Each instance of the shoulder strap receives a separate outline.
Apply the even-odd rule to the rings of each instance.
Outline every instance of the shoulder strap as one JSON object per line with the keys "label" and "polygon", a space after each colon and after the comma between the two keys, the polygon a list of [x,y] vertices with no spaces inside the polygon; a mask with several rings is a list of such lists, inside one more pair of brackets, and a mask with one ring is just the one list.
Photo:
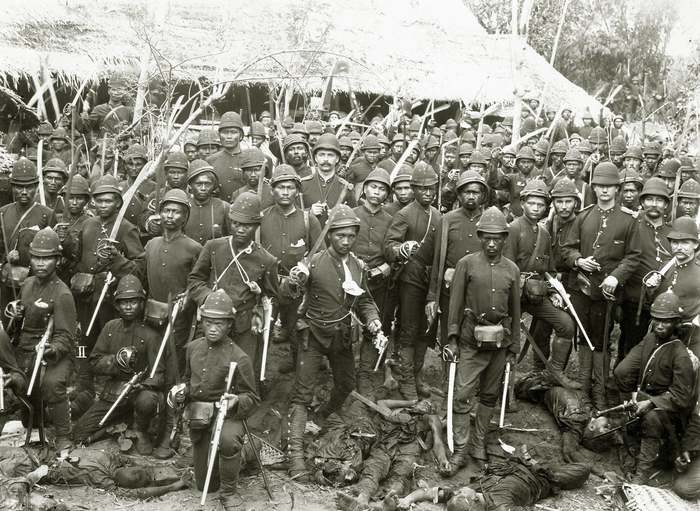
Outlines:
{"label": "shoulder strap", "polygon": [[38,203],[32,203],[32,204],[25,212],[20,218],[16,225],[15,226],[8,240],[8,245],[10,241],[20,229],[21,225],[30,213],[35,207]]}
{"label": "shoulder strap", "polygon": [[437,282],[437,298],[439,302],[439,294],[442,287],[442,282],[444,274],[446,258],[446,254],[448,239],[449,217],[446,215],[441,218],[442,225],[441,228],[441,234],[439,258]]}
{"label": "shoulder strap", "polygon": [[536,262],[537,256],[538,248],[542,246],[543,240],[543,231],[544,227],[538,224],[537,225],[537,230],[538,228],[535,244],[528,260],[526,267],[523,271],[532,271]]}

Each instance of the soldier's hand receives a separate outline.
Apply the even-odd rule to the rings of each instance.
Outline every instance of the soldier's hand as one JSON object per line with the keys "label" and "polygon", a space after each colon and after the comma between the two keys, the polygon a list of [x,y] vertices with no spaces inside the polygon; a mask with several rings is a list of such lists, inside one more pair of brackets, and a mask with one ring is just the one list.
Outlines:
{"label": "soldier's hand", "polygon": [[25,308],[20,300],[14,300],[9,303],[6,307],[5,312],[5,316],[11,319],[20,320],[24,316],[25,312]]}
{"label": "soldier's hand", "polygon": [[637,408],[635,412],[635,416],[641,416],[654,409],[655,405],[651,400],[645,400],[637,402]]}
{"label": "soldier's hand", "polygon": [[404,259],[408,259],[417,252],[420,244],[416,241],[412,240],[410,241],[406,241],[402,243],[399,247],[399,255]]}
{"label": "soldier's hand", "polygon": [[54,226],[54,230],[57,234],[60,242],[62,243],[67,239],[68,233],[68,224],[66,223],[60,222],[62,223],[58,223]]}
{"label": "soldier's hand", "polygon": [[450,288],[453,278],[454,278],[455,270],[454,268],[449,268],[445,270],[445,271],[443,279],[445,284],[445,286],[448,290]]}
{"label": "soldier's hand", "polygon": [[8,253],[7,258],[9,263],[14,264],[18,263],[20,259],[19,251],[15,249],[13,249]]}
{"label": "soldier's hand", "polygon": [[372,335],[376,335],[380,332],[382,331],[382,324],[380,320],[378,319],[374,319],[367,325],[367,329],[371,336]]}
{"label": "soldier's hand", "polygon": [[590,160],[595,164],[597,164],[600,160],[600,154],[597,152],[593,152],[589,157]]}
{"label": "soldier's hand", "polygon": [[608,275],[604,280],[600,286],[603,294],[607,297],[613,297],[618,284],[618,279],[612,275]]}
{"label": "soldier's hand", "polygon": [[457,181],[459,177],[460,171],[459,169],[453,169],[448,172],[448,178],[452,181]]}
{"label": "soldier's hand", "polygon": [[130,346],[126,346],[119,349],[115,355],[115,361],[117,366],[120,371],[128,373],[133,373],[136,360],[136,353],[134,349]]}
{"label": "soldier's hand", "polygon": [[227,412],[235,408],[239,400],[239,398],[237,394],[230,393],[226,393],[222,396],[227,400],[225,401],[226,405],[226,412]]}
{"label": "soldier's hand", "polygon": [[254,334],[261,334],[263,330],[263,321],[262,317],[258,314],[253,314],[251,318],[251,332]]}
{"label": "soldier's hand", "polygon": [[46,344],[44,351],[44,359],[53,362],[57,360],[58,354],[55,350],[50,344]]}
{"label": "soldier's hand", "polygon": [[576,266],[581,269],[587,272],[595,272],[600,270],[600,266],[594,258],[595,257],[591,256],[586,258],[580,258],[576,260]]}
{"label": "soldier's hand", "polygon": [[555,307],[560,309],[564,309],[565,305],[563,300],[561,296],[557,293],[552,293],[554,294],[550,294],[550,300]]}
{"label": "soldier's hand", "polygon": [[185,402],[186,398],[186,394],[185,391],[187,386],[183,383],[172,386],[169,392],[169,401],[174,403],[181,404]]}
{"label": "soldier's hand", "polygon": [[154,236],[158,236],[162,234],[162,229],[160,215],[152,215],[147,218],[146,224],[146,229],[148,233]]}
{"label": "soldier's hand", "polygon": [[688,466],[691,462],[691,458],[688,451],[684,451],[683,453],[674,460],[674,465],[677,472],[681,473],[687,470]]}
{"label": "soldier's hand", "polygon": [[289,277],[292,283],[298,285],[300,288],[305,286],[309,276],[309,270],[304,263],[299,263],[291,268],[289,272]]}
{"label": "soldier's hand", "polygon": [[512,352],[513,351],[508,351],[506,355],[506,361],[505,359],[506,364],[510,364],[511,366],[511,370],[513,370],[512,366],[515,364],[516,358],[516,353]]}
{"label": "soldier's hand", "polygon": [[327,207],[326,203],[316,202],[311,205],[310,209],[311,213],[315,216],[321,216],[325,212]]}
{"label": "soldier's hand", "polygon": [[452,338],[449,343],[443,346],[442,355],[443,360],[447,362],[457,362],[460,357],[460,349],[456,339]]}
{"label": "soldier's hand", "polygon": [[436,301],[431,301],[426,303],[425,309],[425,313],[428,324],[432,324],[437,316],[437,305]]}
{"label": "soldier's hand", "polygon": [[648,288],[656,288],[660,286],[662,281],[662,275],[657,272],[653,272],[648,278],[644,280],[644,285]]}

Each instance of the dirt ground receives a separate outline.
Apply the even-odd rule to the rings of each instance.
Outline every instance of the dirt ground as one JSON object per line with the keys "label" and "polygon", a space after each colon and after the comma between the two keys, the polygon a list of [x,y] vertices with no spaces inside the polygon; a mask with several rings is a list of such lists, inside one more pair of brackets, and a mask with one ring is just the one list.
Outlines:
{"label": "dirt ground", "polygon": [[[259,472],[243,473],[240,483],[240,491],[245,503],[245,509],[265,511],[297,509],[309,511],[334,510],[336,489],[308,484],[302,485],[290,480],[284,471],[267,470],[273,497],[272,501],[268,500]],[[495,430],[490,437],[489,453],[493,456],[504,455],[497,440],[518,448],[524,445],[536,460],[560,460],[560,435],[555,423],[543,407],[524,402],[517,402],[517,410],[506,415],[506,427],[499,435]],[[139,501],[120,498],[111,493],[86,487],[65,488],[53,486],[42,486],[36,490],[45,495],[52,495],[72,510],[183,511],[198,507],[201,494],[195,490],[180,491],[149,501]],[[576,491],[568,491],[541,502],[535,509],[570,511],[599,511],[618,508],[609,500],[616,487],[612,483],[592,474],[584,488]],[[257,435],[277,445],[280,420],[286,412],[288,395],[292,382],[292,375],[280,375],[270,382],[263,404],[248,423]],[[467,482],[472,473],[469,466],[449,480],[440,479],[431,460],[426,456],[424,465],[416,468],[414,475],[414,488],[420,480],[431,486],[438,485],[458,488]],[[602,456],[581,448],[587,458],[600,472],[619,471],[616,454],[612,452]],[[435,352],[428,350],[428,382],[437,387],[441,387],[442,365]],[[289,356],[286,344],[273,344],[270,358],[271,374],[276,374],[277,363]],[[138,463],[159,464],[165,470],[177,470],[177,458],[161,461],[133,456]],[[214,492],[207,500],[206,510],[220,509]],[[443,505],[421,504],[413,508],[419,510],[445,510]],[[530,368],[530,353],[517,371],[522,374]],[[531,431],[511,431],[509,427],[535,430]],[[436,402],[442,405],[442,398],[436,396]]]}

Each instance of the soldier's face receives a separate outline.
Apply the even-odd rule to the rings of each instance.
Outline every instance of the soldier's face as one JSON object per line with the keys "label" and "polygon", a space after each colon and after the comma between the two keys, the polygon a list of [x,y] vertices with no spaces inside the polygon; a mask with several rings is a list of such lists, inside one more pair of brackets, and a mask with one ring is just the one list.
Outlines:
{"label": "soldier's face", "polygon": [[426,161],[430,161],[430,162],[434,161],[436,154],[437,156],[438,149],[436,148],[432,148],[425,151],[425,157]]}
{"label": "soldier's face", "polygon": [[414,196],[412,188],[408,182],[398,182],[393,187],[394,194],[400,204],[405,205],[412,201]]}
{"label": "soldier's face", "polygon": [[51,276],[55,272],[57,263],[57,257],[53,256],[43,257],[45,256],[37,256],[31,255],[30,262],[32,273],[40,279],[43,280]]}
{"label": "soldier's face", "polygon": [[374,206],[378,206],[382,204],[386,199],[388,195],[389,191],[388,187],[385,184],[377,182],[371,181],[365,183],[364,188],[365,197],[368,203],[372,204]]}
{"label": "soldier's face", "polygon": [[593,152],[597,152],[601,154],[606,153],[607,151],[607,143],[605,142],[599,142],[591,141],[590,144],[592,148]]}
{"label": "soldier's face", "polygon": [[409,163],[414,164],[418,159],[420,155],[420,151],[416,149],[412,149],[406,159]]}
{"label": "soldier's face", "polygon": [[527,218],[533,221],[537,221],[541,219],[544,215],[546,210],[546,202],[544,198],[530,196],[522,203],[523,211]]}
{"label": "soldier's face", "polygon": [[338,255],[343,256],[347,255],[351,251],[356,239],[358,228],[350,226],[331,230],[328,235],[332,248]]}
{"label": "soldier's face", "polygon": [[51,171],[44,174],[44,181],[46,189],[50,194],[57,194],[61,188],[64,184],[65,178],[63,174],[56,172]]}
{"label": "soldier's face", "polygon": [[378,162],[379,158],[379,149],[366,149],[364,152],[365,159],[366,159],[368,163],[372,165]]}
{"label": "soldier's face", "polygon": [[95,205],[95,210],[99,217],[105,219],[116,213],[121,204],[121,202],[114,193],[104,193],[94,197],[93,201]]}
{"label": "soldier's face", "polygon": [[321,149],[314,153],[314,157],[317,165],[320,171],[326,173],[330,172],[334,170],[339,161],[339,154],[334,151]]}
{"label": "soldier's face", "polygon": [[604,203],[608,203],[615,200],[615,196],[618,189],[618,185],[602,185],[594,184],[593,189],[599,202]]}
{"label": "soldier's face", "polygon": [[202,202],[210,198],[215,186],[215,179],[213,175],[207,172],[199,175],[192,179],[189,184],[191,192],[196,200]]}
{"label": "soldier's face", "polygon": [[241,133],[239,129],[231,127],[229,128],[220,129],[219,132],[220,139],[223,147],[227,149],[235,149],[239,145],[241,137]]}
{"label": "soldier's face", "polygon": [[698,209],[699,204],[700,206],[700,202],[698,199],[686,198],[679,198],[679,209],[682,216],[687,216],[693,218],[697,217]]}
{"label": "soldier's face", "polygon": [[[663,216],[668,205],[668,201],[664,197],[652,195],[645,195],[642,201],[642,205],[646,215],[651,219],[658,219]],[[637,191],[631,201],[636,201],[639,194]],[[625,192],[623,189],[623,204],[627,199],[624,198]],[[635,202],[629,202],[632,204]]]}
{"label": "soldier's face", "polygon": [[630,170],[639,171],[639,170],[641,166],[641,161],[636,158],[626,157],[628,158],[624,158],[624,167],[626,170]]}
{"label": "soldier's face", "polygon": [[392,144],[391,149],[392,154],[397,161],[401,156],[403,153],[405,149],[405,145],[403,141],[399,141]]}
{"label": "soldier's face", "polygon": [[134,321],[140,319],[143,309],[143,299],[139,298],[125,298],[117,300],[117,308],[121,318],[126,321]]}
{"label": "soldier's face", "polygon": [[317,143],[320,136],[320,134],[316,133],[310,133],[308,139],[308,141],[311,147],[314,147]]}
{"label": "soldier's face", "polygon": [[621,195],[621,201],[624,206],[634,209],[639,202],[639,195],[640,191],[637,186],[633,183],[625,183],[622,188]]}
{"label": "soldier's face", "polygon": [[212,144],[207,144],[198,146],[198,154],[200,159],[205,159],[212,154],[219,150],[219,146]]}
{"label": "soldier's face", "polygon": [[648,154],[649,155],[644,155],[644,160],[646,163],[648,169],[652,170],[656,168],[656,165],[658,161],[658,157],[656,155]]}
{"label": "soldier's face", "polygon": [[380,144],[379,155],[379,160],[385,159],[389,151],[389,146],[385,144]]}
{"label": "soldier's face", "polygon": [[474,163],[470,163],[467,169],[476,172],[483,176],[484,175],[486,170],[486,166],[482,164]]}
{"label": "soldier's face", "polygon": [[575,147],[579,145],[581,141],[579,138],[578,138],[575,137],[570,140],[570,147]]}
{"label": "soldier's face", "polygon": [[524,174],[529,174],[533,170],[534,166],[534,160],[526,158],[522,158],[518,160],[517,159],[516,164],[521,172]]}
{"label": "soldier's face", "polygon": [[670,319],[652,318],[652,329],[657,338],[661,340],[665,340],[671,337],[675,330],[678,320],[674,319]]}
{"label": "soldier's face", "polygon": [[27,206],[31,204],[34,200],[37,190],[37,184],[19,185],[21,184],[12,184],[13,195],[15,200],[19,205],[23,206]]}
{"label": "soldier's face", "polygon": [[344,162],[348,162],[349,157],[352,153],[352,147],[346,146],[341,146],[340,150],[341,152],[341,161]]}
{"label": "soldier's face", "polygon": [[454,168],[454,164],[456,160],[456,156],[455,154],[451,152],[446,152],[444,158],[446,167],[449,169]]}
{"label": "soldier's face", "polygon": [[683,183],[692,178],[695,174],[695,172],[693,171],[682,171],[681,174],[681,183]]}
{"label": "soldier's face", "polygon": [[468,183],[460,188],[458,191],[458,198],[463,208],[467,210],[472,211],[479,207],[482,203],[485,197],[485,192],[481,184],[475,183]]}
{"label": "soldier's face", "polygon": [[515,161],[515,156],[514,156],[510,154],[503,154],[502,156],[502,160],[503,166],[507,168],[507,169],[511,169],[514,167]]}
{"label": "soldier's face", "polygon": [[173,188],[177,188],[184,189],[186,185],[186,170],[180,168],[172,167],[167,167],[165,170],[167,183]]}
{"label": "soldier's face", "polygon": [[197,154],[197,150],[196,146],[187,144],[185,148],[184,152],[187,157],[188,161],[191,162],[194,160]]}
{"label": "soldier's face", "polygon": [[622,162],[622,155],[625,153],[619,152],[612,152],[611,151],[610,156],[612,162],[619,167]]}
{"label": "soldier's face", "polygon": [[669,193],[673,193],[675,186],[675,178],[671,177],[662,177],[662,179],[665,183]]}
{"label": "soldier's face", "polygon": [[257,187],[259,182],[260,174],[260,170],[261,172],[260,166],[255,166],[253,167],[248,167],[243,170],[243,175],[247,182],[248,186],[253,187]]}
{"label": "soldier's face", "polygon": [[89,196],[85,195],[71,195],[67,202],[68,209],[72,216],[78,216],[82,214],[85,207],[89,201]]}
{"label": "soldier's face", "polygon": [[260,147],[265,140],[265,137],[257,135],[255,135],[251,137],[251,141],[254,146],[256,147]]}
{"label": "soldier's face", "polygon": [[172,231],[181,227],[186,223],[187,217],[187,210],[185,206],[179,203],[165,202],[161,208],[160,213],[161,225],[166,229]]}
{"label": "soldier's face", "polygon": [[259,224],[254,223],[243,223],[236,221],[231,221],[230,229],[233,236],[234,243],[238,246],[242,246],[246,245],[252,241],[256,230]]}
{"label": "soldier's face", "polygon": [[614,126],[616,129],[620,129],[622,127],[623,121],[620,119],[615,119],[613,122]]}
{"label": "soldier's face", "polygon": [[582,166],[580,162],[574,161],[568,161],[564,164],[565,168],[566,176],[570,179],[575,180],[577,179]]}
{"label": "soldier's face", "polygon": [[53,150],[58,151],[59,151],[63,150],[66,146],[67,145],[65,140],[63,139],[53,139],[52,138],[51,143]]}
{"label": "soldier's face", "polygon": [[273,198],[275,203],[281,206],[288,206],[293,205],[299,192],[299,190],[294,181],[282,181],[274,185],[273,192]]}
{"label": "soldier's face", "polygon": [[698,241],[690,239],[686,239],[682,240],[669,240],[672,254],[676,257],[679,263],[686,262],[693,258],[698,247]]}
{"label": "soldier's face", "polygon": [[291,145],[286,149],[285,154],[286,162],[291,165],[296,167],[302,165],[308,158],[306,145],[301,143],[296,143]]}
{"label": "soldier's face", "polygon": [[571,197],[560,197],[554,199],[553,202],[554,207],[557,214],[562,220],[568,220],[574,213],[575,208],[576,204],[576,200]]}
{"label": "soldier's face", "polygon": [[130,158],[125,162],[127,175],[134,180],[137,177],[141,170],[145,165],[146,161],[140,158]]}
{"label": "soldier's face", "polygon": [[267,116],[260,118],[260,122],[267,128],[269,128],[272,124],[272,118]]}
{"label": "soldier's face", "polygon": [[412,186],[413,192],[415,199],[421,206],[426,207],[430,205],[433,201],[435,197],[436,191],[436,186]]}
{"label": "soldier's face", "polygon": [[501,255],[506,238],[506,234],[486,233],[482,232],[478,234],[482,249],[487,258],[493,259]]}
{"label": "soldier's face", "polygon": [[564,155],[560,153],[550,153],[551,163],[552,161],[552,166],[557,169],[561,168],[563,164],[563,159]]}
{"label": "soldier's face", "polygon": [[202,317],[202,324],[205,337],[208,343],[214,344],[220,342],[227,336],[232,324],[232,320],[220,318],[212,318]]}

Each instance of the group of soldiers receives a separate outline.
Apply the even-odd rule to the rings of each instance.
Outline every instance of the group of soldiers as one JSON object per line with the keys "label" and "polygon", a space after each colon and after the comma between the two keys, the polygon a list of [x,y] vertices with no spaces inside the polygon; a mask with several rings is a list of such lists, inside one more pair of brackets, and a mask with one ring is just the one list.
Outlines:
{"label": "group of soldiers", "polygon": [[[371,401],[397,397],[406,411],[438,395],[426,380],[425,355],[430,347],[444,360],[446,409],[428,429],[437,437],[444,435],[451,452],[440,457],[439,473],[448,478],[467,465],[486,466],[488,431],[500,400],[505,407],[509,376],[531,346],[534,366],[548,385],[574,391],[591,419],[622,402],[640,442],[632,479],[649,483],[663,457],[671,455],[684,471],[676,479],[679,494],[691,498],[700,494],[697,397],[700,344],[700,279],[697,164],[688,156],[675,157],[654,141],[628,147],[624,136],[598,126],[575,131],[550,130],[539,138],[513,135],[511,119],[473,127],[463,120],[433,127],[423,118],[375,119],[360,131],[337,114],[331,120],[273,124],[268,112],[247,127],[237,112],[224,112],[215,128],[205,128],[166,155],[161,169],[152,169],[153,153],[128,135],[78,152],[69,131],[56,127],[38,148],[24,147],[9,176],[11,194],[0,209],[3,331],[0,339],[3,397],[0,426],[17,411],[33,410],[34,423],[52,423],[56,451],[99,440],[109,424],[126,419],[134,428],[139,454],[170,458],[182,419],[189,429],[197,489],[219,490],[226,510],[243,505],[236,489],[247,422],[276,373],[294,373],[281,433],[291,478],[308,481],[305,438],[310,422],[322,427],[332,414],[344,412],[352,390]],[[400,441],[384,448],[389,461],[367,466],[361,498],[345,505],[363,510],[394,462],[406,454]],[[278,338],[289,345],[289,357],[271,371],[268,366],[271,330],[278,320]],[[105,134],[117,107],[80,126]],[[326,365],[332,380],[328,400],[314,407]],[[621,327],[618,342],[610,338],[615,324]],[[375,412],[360,406],[359,415]],[[566,367],[576,357],[575,371]]]}

